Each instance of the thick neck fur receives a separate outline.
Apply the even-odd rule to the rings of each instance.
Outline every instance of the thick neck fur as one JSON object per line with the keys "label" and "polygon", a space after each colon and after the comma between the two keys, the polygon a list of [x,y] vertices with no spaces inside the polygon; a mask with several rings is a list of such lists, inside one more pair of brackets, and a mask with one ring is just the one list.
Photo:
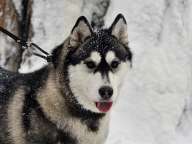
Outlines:
{"label": "thick neck fur", "polygon": [[56,78],[55,71],[51,68],[45,87],[41,89],[37,95],[37,100],[39,103],[45,115],[51,122],[55,124],[58,129],[68,133],[72,134],[73,137],[79,141],[79,144],[88,144],[92,143],[95,144],[100,143],[104,143],[108,133],[109,118],[109,114],[104,115],[102,114],[97,114],[83,109],[79,109],[79,106],[74,104],[75,103],[71,104],[71,108],[68,104],[65,104],[70,102],[64,97],[67,97],[69,93],[67,91],[65,96],[58,88]]}
{"label": "thick neck fur", "polygon": [[57,83],[56,74],[55,70],[51,65],[50,68],[50,73],[49,71],[47,82],[44,88],[40,90],[39,95],[38,93],[37,99],[41,106],[47,117],[53,121],[51,122],[57,123],[58,126],[62,128],[63,126],[65,127],[66,120],[69,119],[77,120],[86,125],[89,130],[93,131],[97,131],[99,128],[99,124],[102,119],[105,119],[105,114],[101,114],[92,112],[83,108],[76,100],[71,94],[70,90],[64,89],[65,92],[61,91]]}

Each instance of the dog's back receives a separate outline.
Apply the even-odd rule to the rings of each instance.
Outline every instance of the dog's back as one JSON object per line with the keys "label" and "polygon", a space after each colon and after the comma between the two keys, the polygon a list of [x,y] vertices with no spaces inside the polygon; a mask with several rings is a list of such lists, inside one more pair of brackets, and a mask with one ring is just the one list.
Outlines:
{"label": "dog's back", "polygon": [[7,120],[8,122],[7,112],[8,108],[9,100],[10,99],[12,94],[13,94],[15,85],[14,82],[18,77],[19,76],[18,74],[7,71],[2,68],[0,68],[0,130],[1,128],[0,135],[0,142],[1,144],[5,144],[10,143],[10,142],[7,136],[8,136],[8,127]]}
{"label": "dog's back", "polygon": [[12,90],[11,90],[14,85],[14,80],[16,80],[18,76],[18,74],[10,72],[11,71],[7,71],[2,68],[0,68],[0,105],[3,105],[7,103],[5,102],[7,102]]}
{"label": "dog's back", "polygon": [[33,88],[37,88],[40,83],[40,81],[39,81],[42,77],[42,73],[46,71],[46,68],[44,68],[36,72],[28,74],[21,74],[14,72],[8,71],[0,67],[0,103],[1,107],[7,104],[11,96],[13,96],[16,90],[24,86],[24,87],[32,89]]}
{"label": "dog's back", "polygon": [[[2,68],[0,68],[0,144],[7,144],[16,143],[12,140],[13,134],[12,136],[13,131],[17,132],[18,131],[24,130],[25,133],[25,129],[28,128],[32,121],[31,122],[32,118],[34,120],[31,115],[34,110],[31,110],[37,106],[35,102],[35,92],[42,86],[43,78],[47,77],[47,68],[45,67],[38,71],[30,74],[21,74],[12,72],[5,70]],[[17,106],[22,106],[20,111],[19,112]],[[17,95],[21,95],[18,98]],[[34,113],[33,113],[33,117],[35,117]],[[16,127],[12,127],[12,123],[14,126]],[[21,143],[25,143],[23,142],[21,141]],[[19,136],[18,139],[20,139]],[[30,137],[29,140],[31,139]]]}

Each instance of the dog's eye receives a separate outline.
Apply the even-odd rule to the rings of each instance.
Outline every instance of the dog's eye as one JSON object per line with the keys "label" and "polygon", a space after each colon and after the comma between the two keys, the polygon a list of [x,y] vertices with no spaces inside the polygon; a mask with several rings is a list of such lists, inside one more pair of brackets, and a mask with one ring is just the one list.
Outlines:
{"label": "dog's eye", "polygon": [[89,62],[85,62],[86,66],[90,69],[94,69],[96,66],[96,64],[92,61],[87,61]]}
{"label": "dog's eye", "polygon": [[111,66],[111,68],[115,69],[118,68],[119,64],[119,62],[117,61],[112,61]]}

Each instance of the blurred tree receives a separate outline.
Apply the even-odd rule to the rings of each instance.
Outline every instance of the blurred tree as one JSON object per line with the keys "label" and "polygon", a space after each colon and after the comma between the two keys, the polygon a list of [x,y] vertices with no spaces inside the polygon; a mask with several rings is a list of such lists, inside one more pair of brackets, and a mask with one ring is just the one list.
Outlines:
{"label": "blurred tree", "polygon": [[[0,34],[0,65],[4,66],[4,68],[14,71],[17,71],[19,67],[21,59],[21,52],[17,45],[16,45],[14,41],[5,35],[1,33]],[[1,26],[8,30],[17,35],[19,34],[19,19],[18,14],[12,1],[10,0],[1,0],[0,3],[0,26]]]}
{"label": "blurred tree", "polygon": [[[104,18],[107,12],[108,8],[110,4],[110,0],[64,0],[60,1],[50,0],[43,1],[35,0],[0,0],[0,25],[6,29],[17,35],[22,39],[27,40],[32,40],[43,48],[47,51],[49,51],[62,42],[66,37],[71,29],[71,27],[80,15],[85,15],[88,19],[95,30],[102,28],[104,25]],[[20,69],[21,72],[27,72],[31,69],[37,69],[40,67],[35,67],[37,64],[39,59],[32,57],[30,51],[24,50],[4,34],[0,34],[0,66],[12,71],[17,71]]]}
{"label": "blurred tree", "polygon": [[108,8],[110,4],[110,0],[92,0],[92,3],[91,0],[83,0],[83,5],[82,10],[84,14],[85,12],[86,16],[89,16],[91,23],[92,27],[95,29],[99,29],[103,27],[104,25],[104,18],[107,12]]}

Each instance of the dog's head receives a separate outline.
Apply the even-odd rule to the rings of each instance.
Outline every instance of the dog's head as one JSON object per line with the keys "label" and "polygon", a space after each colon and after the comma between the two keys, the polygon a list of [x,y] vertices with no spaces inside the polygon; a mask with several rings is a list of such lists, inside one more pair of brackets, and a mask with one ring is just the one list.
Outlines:
{"label": "dog's head", "polygon": [[109,29],[100,30],[100,31],[94,33],[89,23],[85,17],[80,17],[77,21],[71,32],[70,36],[64,44],[64,47],[60,45],[60,50],[56,50],[52,53],[60,57],[54,61],[57,68],[59,66],[59,84],[62,90],[62,85],[67,85],[71,92],[74,98],[84,108],[91,111],[95,112],[104,113],[109,111],[112,105],[116,100],[119,93],[119,89],[123,80],[125,75],[129,69],[131,65],[132,54],[128,47],[128,41],[127,26],[126,21],[123,15],[119,14],[114,21]]}

